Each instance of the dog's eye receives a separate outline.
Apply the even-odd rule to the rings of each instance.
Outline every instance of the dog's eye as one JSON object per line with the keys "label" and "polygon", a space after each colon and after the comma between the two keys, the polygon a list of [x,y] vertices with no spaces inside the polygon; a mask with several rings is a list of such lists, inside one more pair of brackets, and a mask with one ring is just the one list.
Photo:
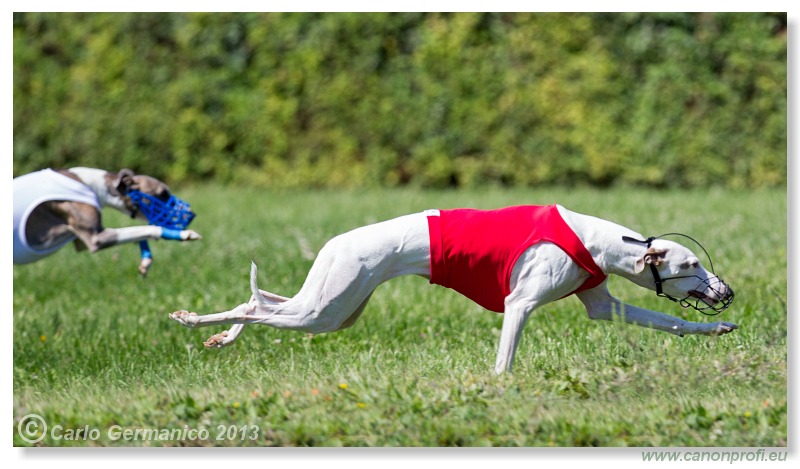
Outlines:
{"label": "dog's eye", "polygon": [[699,266],[699,261],[695,260],[691,260],[684,262],[681,266],[681,268],[686,269],[697,269]]}

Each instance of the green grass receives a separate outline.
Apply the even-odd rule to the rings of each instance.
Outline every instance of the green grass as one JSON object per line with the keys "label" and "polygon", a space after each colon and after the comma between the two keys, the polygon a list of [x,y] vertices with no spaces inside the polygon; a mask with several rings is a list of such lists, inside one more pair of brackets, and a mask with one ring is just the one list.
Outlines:
{"label": "green grass", "polygon": [[[39,445],[412,446],[779,446],[787,445],[786,194],[782,191],[742,192],[716,191],[664,192],[633,190],[550,189],[431,192],[410,189],[355,192],[285,192],[198,186],[178,191],[200,213],[192,227],[205,237],[198,243],[151,242],[156,262],[146,280],[137,275],[138,248],[131,244],[91,255],[67,248],[36,264],[13,267],[14,336],[14,445],[26,446],[17,431],[18,419],[32,412],[65,429],[98,428],[101,437],[95,441],[55,439],[49,433]],[[611,219],[647,235],[675,231],[691,234],[708,248],[718,271],[736,291],[736,302],[721,317],[741,327],[725,337],[678,337],[629,325],[589,320],[579,301],[572,297],[536,310],[525,328],[512,375],[495,376],[492,371],[503,316],[487,312],[455,293],[414,277],[399,278],[379,287],[359,322],[349,330],[315,336],[251,325],[231,348],[205,351],[201,341],[223,328],[186,329],[168,320],[167,314],[179,308],[205,313],[227,310],[249,299],[249,260],[258,262],[260,287],[289,297],[299,289],[318,249],[332,236],[361,225],[429,208],[465,206],[488,208],[514,204],[555,202],[580,212]],[[710,320],[618,278],[611,278],[611,292],[627,302],[697,321]],[[112,441],[107,432],[116,425],[123,429],[208,429],[208,440]],[[245,437],[216,440],[219,431],[245,426]],[[121,226],[129,222],[122,215],[106,213],[107,226]]]}

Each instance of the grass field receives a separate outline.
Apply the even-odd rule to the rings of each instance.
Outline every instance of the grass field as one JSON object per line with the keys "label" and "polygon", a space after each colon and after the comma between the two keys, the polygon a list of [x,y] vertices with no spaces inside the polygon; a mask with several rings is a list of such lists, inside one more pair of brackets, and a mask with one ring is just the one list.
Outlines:
{"label": "grass field", "polygon": [[[156,261],[147,279],[137,277],[138,248],[131,244],[92,255],[75,253],[71,246],[36,264],[13,267],[14,445],[28,446],[17,431],[19,418],[35,412],[48,424],[41,446],[783,446],[787,445],[786,192],[670,191],[563,189],[430,192],[415,190],[376,190],[361,192],[284,192],[201,186],[178,191],[200,213],[191,227],[205,237],[197,243],[150,242]],[[495,376],[492,371],[503,316],[483,310],[461,296],[416,277],[399,278],[379,287],[357,325],[344,331],[314,336],[260,326],[250,326],[232,348],[205,351],[201,341],[223,328],[186,329],[168,320],[167,314],[179,308],[205,313],[229,309],[249,299],[248,277],[251,258],[259,265],[259,286],[290,297],[299,289],[318,249],[334,235],[368,223],[429,208],[466,206],[489,208],[522,203],[556,203],[580,212],[607,218],[650,236],[677,230],[699,239],[712,255],[717,272],[736,290],[736,301],[720,318],[739,324],[741,329],[720,338],[689,336],[683,338],[623,324],[590,320],[574,296],[542,308],[530,316],[511,375]],[[696,321],[710,320],[618,278],[610,279],[611,292],[626,302]],[[106,211],[107,226],[123,226],[129,220]],[[173,434],[164,441],[141,438],[165,430]]]}

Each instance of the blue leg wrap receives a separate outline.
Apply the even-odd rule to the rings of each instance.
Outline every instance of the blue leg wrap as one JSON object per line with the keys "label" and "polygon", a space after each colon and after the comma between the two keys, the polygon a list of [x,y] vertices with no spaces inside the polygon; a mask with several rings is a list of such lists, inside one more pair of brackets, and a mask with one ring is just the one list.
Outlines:
{"label": "blue leg wrap", "polygon": [[152,253],[146,240],[144,240],[139,242],[139,244],[141,252],[141,256],[143,259],[146,258],[152,258]]}
{"label": "blue leg wrap", "polygon": [[161,239],[176,240],[181,240],[181,235],[180,237],[181,230],[162,228],[162,232]]}

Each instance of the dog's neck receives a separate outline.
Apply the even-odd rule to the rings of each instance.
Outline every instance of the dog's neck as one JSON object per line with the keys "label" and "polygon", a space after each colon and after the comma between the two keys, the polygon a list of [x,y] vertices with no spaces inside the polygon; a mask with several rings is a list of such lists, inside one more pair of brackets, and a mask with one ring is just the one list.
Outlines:
{"label": "dog's neck", "polygon": [[116,175],[107,171],[99,169],[82,167],[70,168],[70,172],[74,174],[96,194],[102,207],[111,207],[127,215],[130,214],[122,198],[118,195],[112,194],[112,187],[113,183],[116,179]]}
{"label": "dog's neck", "polygon": [[641,286],[652,288],[650,277],[641,275],[635,271],[635,263],[644,253],[644,246],[633,243],[627,243],[622,240],[623,235],[638,239],[645,239],[642,235],[632,230],[604,219],[576,213],[559,206],[559,212],[566,223],[570,226],[592,256],[596,264],[607,274],[613,274],[621,276]]}

